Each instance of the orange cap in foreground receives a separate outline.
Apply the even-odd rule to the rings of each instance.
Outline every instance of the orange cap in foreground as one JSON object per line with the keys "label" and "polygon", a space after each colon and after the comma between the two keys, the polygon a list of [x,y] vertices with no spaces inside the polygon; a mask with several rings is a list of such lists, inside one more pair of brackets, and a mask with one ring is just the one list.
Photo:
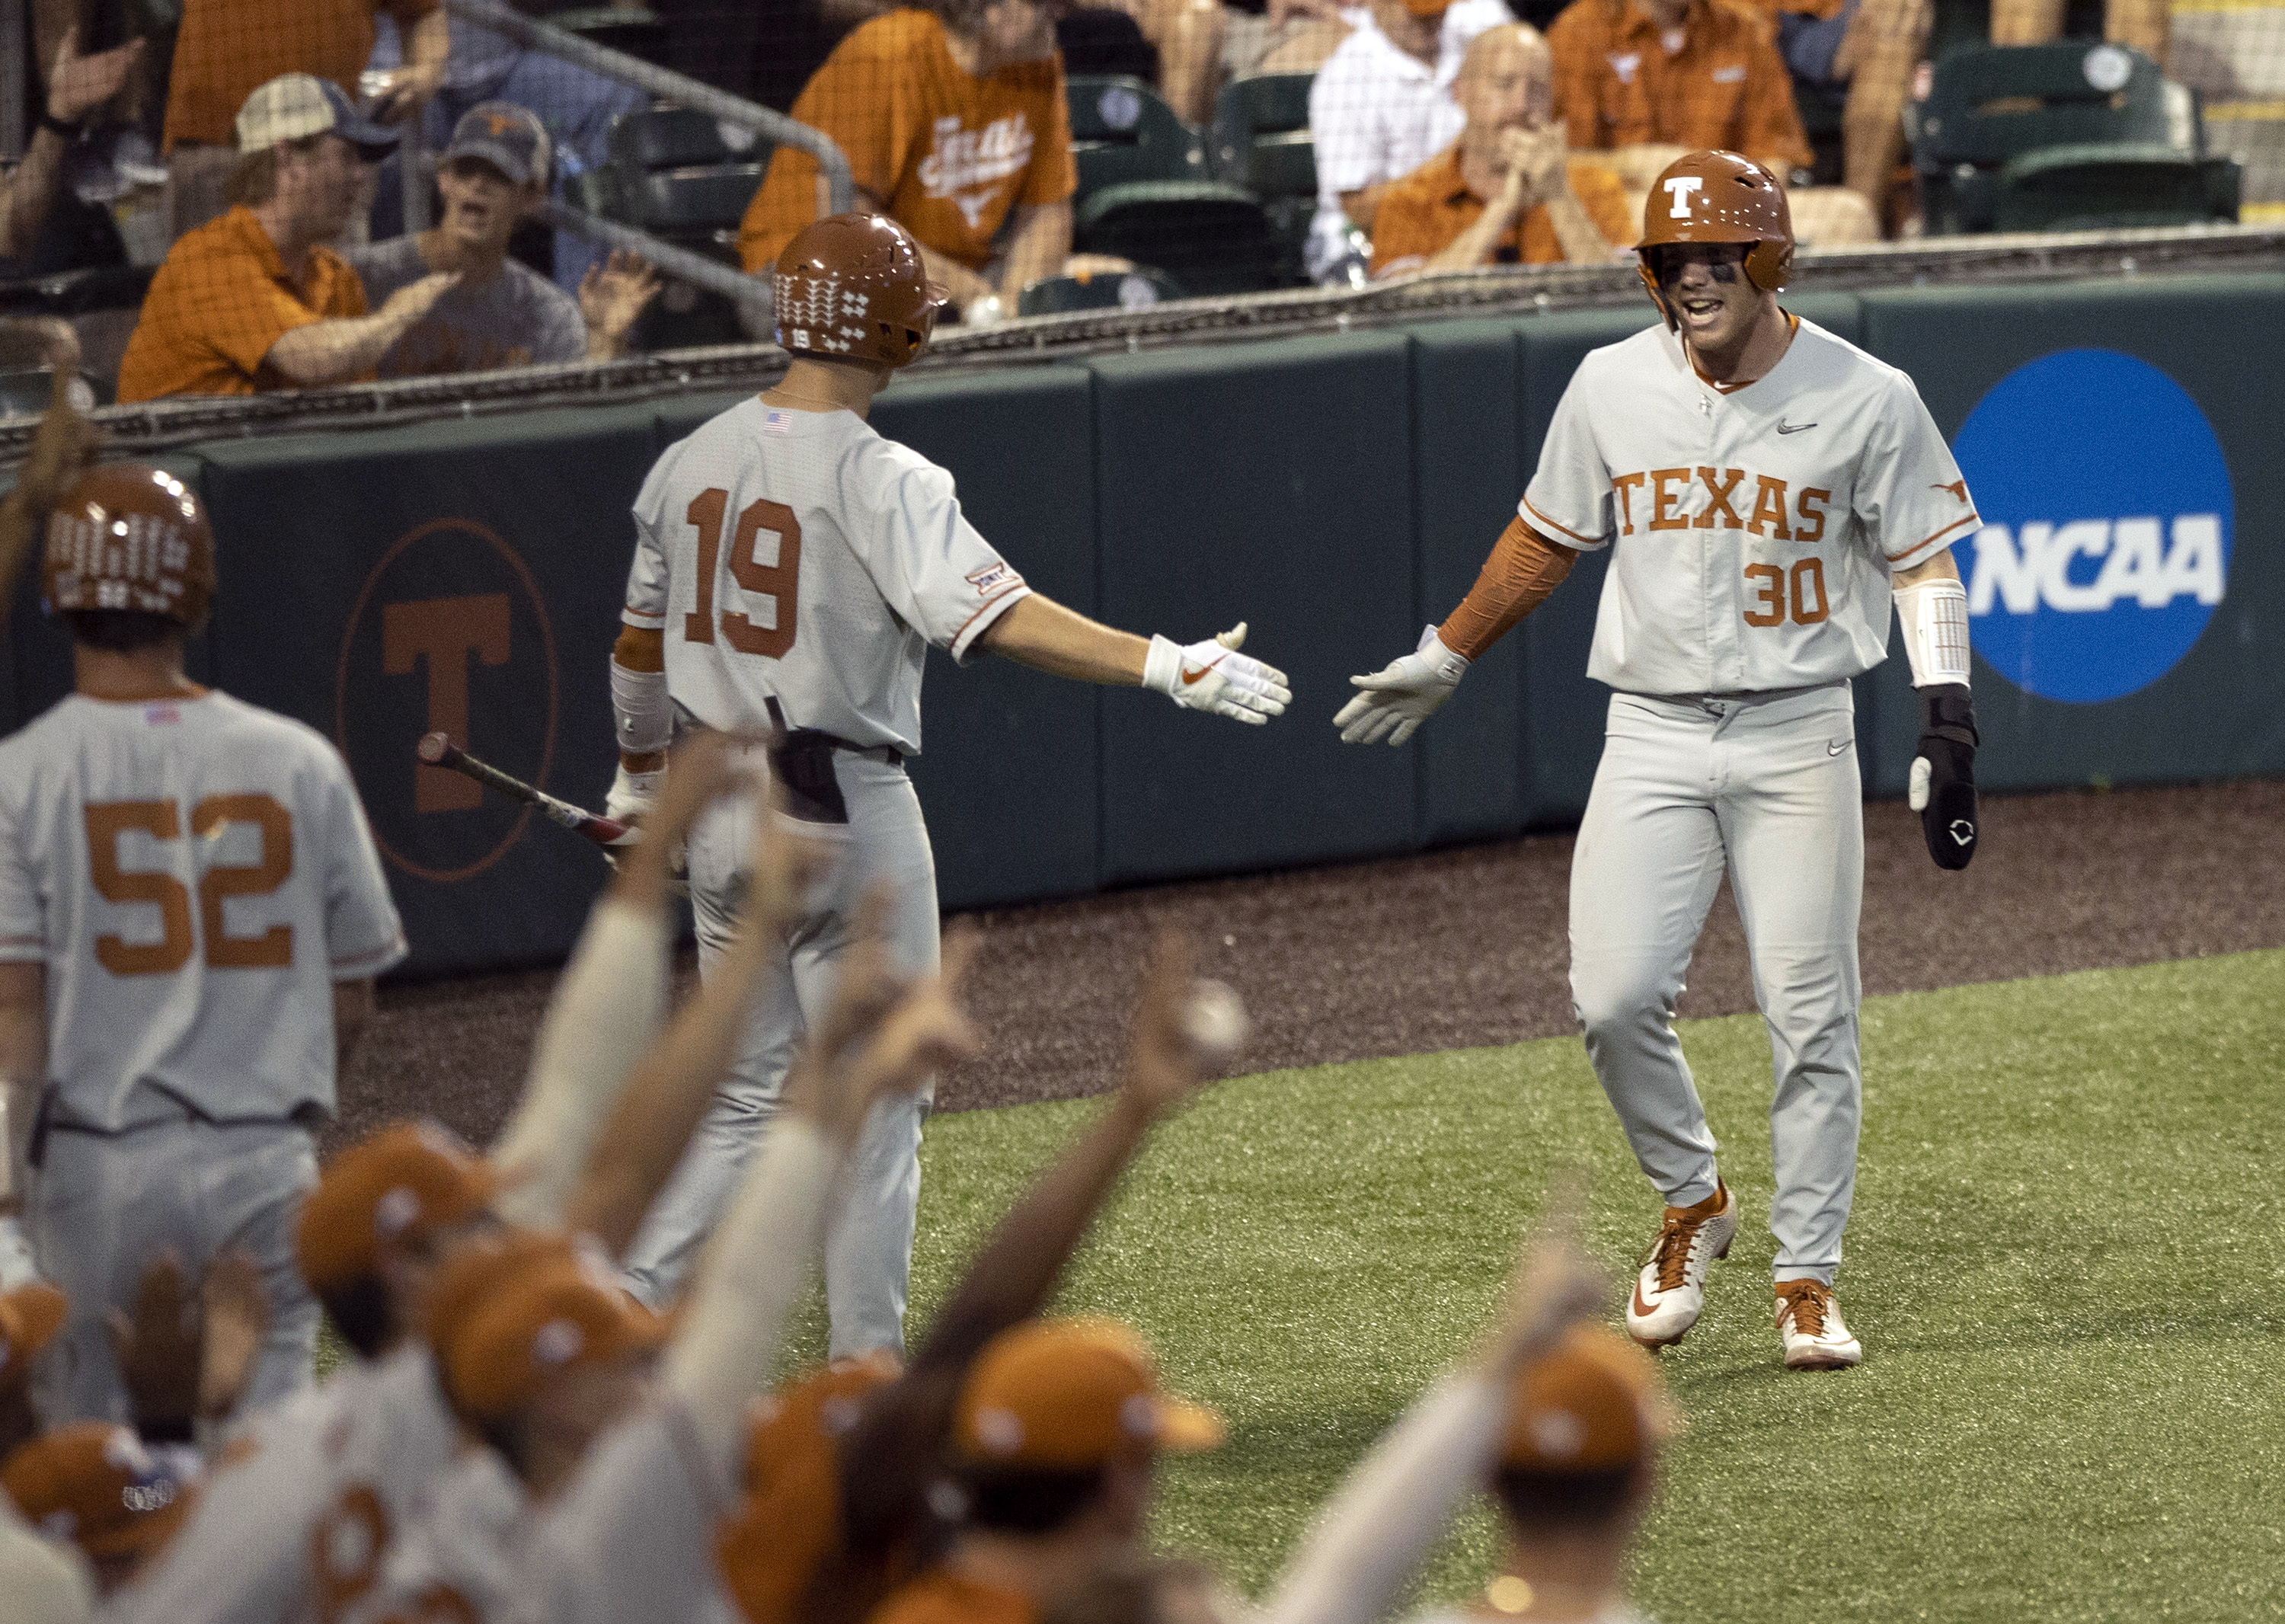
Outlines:
{"label": "orange cap in foreground", "polygon": [[475,1249],[449,1263],[434,1292],[428,1333],[455,1406],[476,1420],[500,1420],[524,1406],[551,1377],[662,1346],[669,1335],[669,1322],[630,1297],[601,1260],[569,1237],[552,1236]]}
{"label": "orange cap in foreground", "polygon": [[161,1470],[131,1430],[107,1422],[82,1422],[52,1432],[20,1447],[0,1468],[0,1484],[27,1519],[51,1539],[71,1542],[92,1558],[136,1556],[154,1549],[170,1536],[186,1516],[193,1487]]}
{"label": "orange cap in foreground", "polygon": [[1523,1370],[1512,1388],[1500,1463],[1504,1468],[1549,1473],[1601,1472],[1631,1465],[1670,1430],[1662,1385],[1650,1357],[1634,1344],[1603,1326],[1576,1325],[1551,1352]]}
{"label": "orange cap in foreground", "polygon": [[750,1435],[744,1500],[719,1526],[714,1548],[722,1579],[749,1624],[791,1624],[802,1596],[838,1535],[842,1507],[836,1441],[857,1420],[865,1395],[896,1377],[897,1364],[886,1354],[877,1353],[815,1369],[756,1407]]}
{"label": "orange cap in foreground", "polygon": [[0,1373],[12,1373],[46,1347],[59,1330],[69,1310],[67,1294],[46,1282],[35,1281],[0,1296]]}
{"label": "orange cap in foreground", "polygon": [[1441,16],[1449,7],[1450,0],[1405,0],[1406,10],[1416,17],[1427,18]]}
{"label": "orange cap in foreground", "polygon": [[1227,1429],[1213,1411],[1159,1392],[1151,1352],[1135,1331],[1112,1320],[1077,1319],[1025,1321],[1002,1332],[985,1347],[971,1369],[957,1407],[954,1440],[960,1456],[977,1464],[1066,1471],[1095,1467],[1138,1445],[1183,1453],[1210,1449],[1222,1443]]}
{"label": "orange cap in foreground", "polygon": [[297,1252],[303,1278],[319,1292],[349,1283],[372,1273],[383,1243],[414,1241],[440,1228],[465,1222],[483,1211],[499,1185],[489,1165],[441,1126],[428,1121],[397,1125],[369,1136],[333,1158],[303,1205],[297,1230]]}

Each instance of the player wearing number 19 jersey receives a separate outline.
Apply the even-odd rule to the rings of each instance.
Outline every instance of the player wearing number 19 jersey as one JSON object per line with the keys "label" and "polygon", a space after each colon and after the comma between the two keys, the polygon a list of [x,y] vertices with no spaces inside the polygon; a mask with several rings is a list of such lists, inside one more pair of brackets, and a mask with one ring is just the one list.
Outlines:
{"label": "player wearing number 19 jersey", "polygon": [[372,979],[404,954],[403,936],[352,782],[338,752],[310,728],[190,682],[182,671],[184,638],[203,623],[214,583],[214,541],[198,500],[159,469],[122,465],[87,471],[51,519],[42,582],[50,609],[72,622],[77,691],[0,745],[0,1065],[20,1111],[37,1097],[26,1208],[35,1265],[69,1293],[73,1314],[49,1356],[41,1391],[48,1417],[130,1418],[104,1326],[106,1308],[130,1306],[140,1272],[166,1246],[194,1271],[222,1246],[246,1247],[262,1267],[272,1324],[242,1407],[263,1408],[309,1378],[319,1313],[294,1264],[292,1223],[302,1192],[316,1178],[311,1127],[333,1113],[337,1065],[369,1008]]}
{"label": "player wearing number 19 jersey", "polygon": [[[933,969],[938,953],[938,912],[930,841],[903,763],[921,749],[920,679],[930,645],[963,662],[983,650],[1082,681],[1152,687],[1183,706],[1257,725],[1281,712],[1290,696],[1282,673],[1237,652],[1245,627],[1187,647],[1099,626],[1035,592],[964,517],[950,474],[876,431],[865,419],[875,392],[925,346],[938,304],[910,235],[886,217],[852,213],[810,225],[780,255],[773,286],[779,340],[794,356],[782,383],[717,417],[661,457],[634,506],[638,541],[611,677],[623,762],[611,811],[639,811],[676,724],[783,738],[772,760],[800,816],[840,830],[846,857],[766,986],[731,1080],[627,1254],[631,1284],[661,1306],[691,1261],[770,1116],[805,1015],[821,1009],[857,898],[879,883],[894,894],[887,937],[906,971]],[[825,1267],[835,1355],[900,1350],[925,1097],[883,1103],[852,1158]],[[703,973],[731,938],[752,812],[726,802],[700,821],[689,838],[690,883]]]}
{"label": "player wearing number 19 jersey", "polygon": [[1591,1063],[1666,1212],[1628,1307],[1629,1333],[1652,1347],[1677,1343],[1700,1315],[1708,1265],[1728,1251],[1739,1216],[1672,1021],[1695,941],[1726,870],[1747,939],[1756,997],[1772,1040],[1776,1317],[1788,1368],[1850,1366],[1863,1357],[1832,1293],[1853,1191],[1860,1107],[1857,938],[1863,877],[1862,798],[1849,680],[1885,658],[1893,601],[1926,714],[1911,797],[1938,867],[1964,868],[1976,840],[1966,597],[1948,548],[1979,523],[1964,480],[1908,376],[1779,306],[1794,248],[1785,197],[1762,167],[1730,153],[1694,153],[1670,165],[1651,193],[1641,271],[1664,323],[1586,357],[1560,400],[1520,509],[1465,601],[1410,655],[1355,684],[1362,690],[1335,719],[1350,741],[1402,741],[1451,693],[1470,663],[1554,589],[1582,552],[1610,551],[1587,673],[1616,691],[1572,867],[1572,992]]}

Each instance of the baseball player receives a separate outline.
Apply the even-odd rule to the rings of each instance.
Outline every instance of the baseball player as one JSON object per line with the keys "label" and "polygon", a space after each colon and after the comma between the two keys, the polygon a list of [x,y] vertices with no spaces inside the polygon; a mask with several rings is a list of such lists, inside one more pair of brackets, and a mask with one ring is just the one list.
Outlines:
{"label": "baseball player", "polygon": [[[1290,696],[1283,673],[1237,652],[1245,627],[1187,647],[1100,626],[1035,592],[963,518],[950,475],[866,425],[872,397],[926,345],[939,303],[910,236],[884,216],[851,213],[808,226],[779,258],[774,284],[777,335],[793,358],[781,384],[720,415],[662,455],[635,503],[637,545],[611,678],[622,762],[608,805],[615,816],[640,812],[677,720],[733,733],[785,732],[777,765],[805,816],[839,827],[849,848],[828,893],[799,926],[758,1008],[734,1075],[628,1258],[631,1284],[662,1305],[687,1267],[773,1110],[793,1042],[822,1002],[854,899],[876,880],[891,881],[898,903],[889,936],[907,972],[934,968],[938,916],[929,840],[903,762],[921,749],[919,686],[930,643],[964,661],[980,648],[1080,681],[1149,686],[1187,707],[1257,725],[1282,712]],[[834,1354],[900,1348],[927,1091],[886,1102],[859,1149],[825,1257]],[[688,861],[703,974],[721,954],[739,894],[745,818],[724,807],[693,831]]]}
{"label": "baseball player", "polygon": [[1885,657],[1892,596],[1925,718],[1909,797],[1939,867],[1965,867],[1976,839],[1967,603],[1949,545],[1979,524],[1966,483],[1908,377],[1779,306],[1794,250],[1786,198],[1764,169],[1731,153],[1694,152],[1666,169],[1652,193],[1639,267],[1663,324],[1586,357],[1559,404],[1533,481],[1467,599],[1409,655],[1355,683],[1361,691],[1334,718],[1346,741],[1401,743],[1449,697],[1472,660],[1546,596],[1582,552],[1612,547],[1587,674],[1612,687],[1606,741],[1574,854],[1570,909],[1573,996],[1591,1063],[1666,1212],[1627,1310],[1629,1333],[1650,1347],[1676,1343],[1700,1316],[1708,1264],[1726,1253],[1739,1218],[1671,1020],[1692,949],[1724,872],[1730,874],[1772,1045],[1776,1317],[1789,1369],[1853,1366],[1863,1357],[1832,1292],[1853,1187],[1860,1104],[1857,936],[1862,890],[1862,820],[1849,679]]}
{"label": "baseball player", "polygon": [[311,1129],[334,1111],[335,1078],[370,1014],[373,977],[404,955],[404,941],[350,777],[335,749],[312,729],[192,683],[183,673],[184,640],[204,624],[215,586],[215,540],[196,496],[161,469],[122,464],[85,471],[51,517],[41,577],[45,601],[73,630],[76,691],[0,745],[0,1068],[24,1106],[36,1094],[39,1124],[28,1144],[27,1225],[39,1267],[69,1293],[74,1313],[48,1358],[41,1393],[47,1418],[124,1419],[126,1400],[104,1329],[106,1309],[129,1306],[145,1263],[169,1245],[194,1270],[224,1245],[244,1246],[260,1264],[273,1323],[244,1402],[258,1408],[309,1380],[319,1309],[294,1267],[292,1217],[316,1173]]}
{"label": "baseball player", "polygon": [[207,1483],[183,1534],[123,1599],[130,1615],[177,1624],[331,1624],[348,1616],[376,1583],[393,1542],[450,1471],[461,1440],[420,1327],[445,1308],[436,1277],[446,1250],[507,1224],[500,1268],[513,1273],[532,1233],[544,1239],[584,1191],[583,1165],[617,1094],[664,1017],[674,923],[666,855],[693,815],[728,779],[722,750],[687,747],[654,815],[661,838],[618,866],[550,1000],[517,1110],[489,1157],[481,1160],[434,1125],[404,1124],[371,1135],[332,1159],[302,1210],[296,1236],[300,1266],[351,1353],[327,1381],[254,1418]]}

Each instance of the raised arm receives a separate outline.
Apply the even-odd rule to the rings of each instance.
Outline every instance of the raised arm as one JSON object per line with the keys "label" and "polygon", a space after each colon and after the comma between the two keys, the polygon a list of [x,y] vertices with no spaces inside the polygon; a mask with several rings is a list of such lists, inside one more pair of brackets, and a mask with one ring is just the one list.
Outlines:
{"label": "raised arm", "polygon": [[1470,1365],[1433,1385],[1386,1433],[1332,1496],[1262,1612],[1262,1624],[1365,1624],[1386,1614],[1466,1494],[1484,1481],[1496,1449],[1509,1389],[1519,1371],[1552,1347],[1572,1324],[1598,1312],[1604,1284],[1579,1251],[1567,1206],[1559,1204],[1546,1237],[1526,1246],[1504,1313]]}
{"label": "raised arm", "polygon": [[1578,551],[1550,541],[1519,518],[1509,521],[1469,592],[1441,628],[1425,628],[1417,649],[1375,673],[1351,678],[1360,691],[1333,718],[1344,742],[1402,744],[1450,696],[1471,663],[1548,597],[1577,561]]}
{"label": "raised arm", "polygon": [[459,272],[439,272],[422,278],[394,293],[378,313],[360,318],[334,318],[306,323],[279,337],[263,358],[299,385],[316,387],[340,381],[373,369],[401,336],[427,315],[436,301],[459,283]]}
{"label": "raised arm", "polygon": [[1245,623],[1214,638],[1185,647],[1159,635],[1149,639],[1103,625],[1033,591],[1009,608],[978,638],[978,647],[1049,674],[1111,686],[1142,686],[1165,694],[1179,704],[1258,726],[1283,712],[1292,695],[1284,672],[1238,653],[1247,633]]}
{"label": "raised arm", "polygon": [[668,1001],[672,933],[668,851],[700,812],[735,781],[726,740],[703,734],[678,754],[679,771],[652,834],[627,851],[556,987],[537,1041],[518,1110],[493,1148],[492,1157],[510,1176],[494,1206],[510,1222],[538,1228],[561,1222],[604,1118],[663,1024]]}
{"label": "raised arm", "polygon": [[[782,1110],[706,1252],[680,1328],[668,1353],[664,1385],[683,1405],[711,1473],[714,1498],[726,1504],[734,1493],[746,1436],[740,1418],[774,1369],[784,1322],[822,1240],[834,1173],[878,1100],[916,1088],[931,1074],[974,1053],[977,1037],[956,1003],[958,983],[975,950],[973,933],[956,930],[945,939],[941,973],[913,984],[866,1040],[838,1058],[813,1045],[789,1072]],[[855,984],[845,963],[834,1000],[877,1000],[877,990]],[[835,1014],[827,1025],[845,1032],[852,1023]]]}
{"label": "raised arm", "polygon": [[[566,1227],[595,1236],[615,1257],[624,1251],[670,1177],[729,1069],[766,969],[782,948],[804,892],[833,859],[833,845],[797,836],[773,808],[758,818],[751,885],[739,931],[703,987],[641,1058],[591,1153],[565,1210]],[[843,980],[850,996],[838,996],[818,1040],[836,1047],[833,1021],[875,1020],[881,1011],[853,1001],[854,989],[875,979],[882,905],[869,896],[858,912],[852,957],[866,969]],[[684,760],[679,754],[664,806],[680,797]]]}
{"label": "raised arm", "polygon": [[82,471],[91,463],[100,431],[70,403],[69,388],[73,373],[59,365],[52,373],[51,401],[12,489],[0,502],[0,592],[12,592],[17,575],[35,553],[48,511],[63,500]]}

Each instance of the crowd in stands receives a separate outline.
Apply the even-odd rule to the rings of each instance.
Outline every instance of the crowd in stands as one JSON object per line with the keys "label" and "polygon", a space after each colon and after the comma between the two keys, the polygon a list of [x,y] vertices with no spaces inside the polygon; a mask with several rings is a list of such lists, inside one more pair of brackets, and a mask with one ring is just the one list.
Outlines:
{"label": "crowd in stands", "polygon": [[[1311,73],[1307,122],[1319,195],[1298,260],[1314,280],[1334,283],[1499,263],[1593,263],[1632,247],[1650,179],[1684,150],[1722,146],[1760,161],[1789,189],[1797,236],[1810,246],[1877,240],[1909,218],[1902,116],[1928,46],[1935,0],[1109,0],[1080,6],[1056,0],[783,0],[749,7],[665,0],[655,58],[720,89],[765,100],[830,136],[851,159],[860,205],[893,215],[920,240],[953,322],[985,323],[1015,314],[1024,290],[1045,279],[1126,271],[1128,261],[1074,251],[1075,165],[1065,89],[1069,73],[1132,71],[1195,128],[1207,123],[1224,84],[1260,73]],[[436,0],[187,0],[160,89],[140,38],[86,53],[61,18],[85,0],[36,0],[35,41],[48,41],[38,118],[0,198],[0,259],[30,267],[82,129],[137,111],[163,134],[168,252],[119,371],[118,399],[225,394],[621,356],[661,284],[648,264],[536,220],[547,199],[609,162],[612,128],[651,102],[630,85],[448,16]],[[822,187],[809,153],[772,150],[734,238],[739,263],[758,276],[819,209]],[[406,235],[397,137],[417,123],[425,152],[440,153],[438,224]],[[2168,11],[2158,0],[2109,0],[2108,33],[2163,61]],[[1991,37],[2009,43],[2055,37],[2061,0],[1994,0]],[[1839,121],[1839,184],[1812,184],[1814,156],[1799,109],[1810,105]]]}

